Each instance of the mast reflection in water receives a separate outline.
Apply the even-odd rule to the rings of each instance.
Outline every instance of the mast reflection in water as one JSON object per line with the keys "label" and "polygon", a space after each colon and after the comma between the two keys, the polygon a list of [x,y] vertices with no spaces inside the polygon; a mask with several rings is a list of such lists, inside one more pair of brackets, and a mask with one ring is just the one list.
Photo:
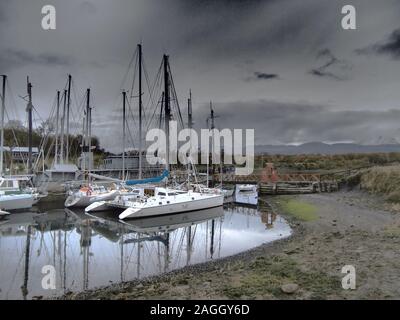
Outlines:
{"label": "mast reflection in water", "polygon": [[[290,235],[292,231],[285,220],[267,208],[256,209],[236,206],[229,206],[202,211],[119,222],[112,213],[92,215],[66,209],[51,210],[40,214],[32,212],[11,214],[7,220],[0,220],[0,299],[29,299],[35,296],[55,296],[71,291],[79,291],[110,284],[163,273],[189,265],[229,256]],[[42,289],[42,267],[46,265],[53,265],[56,271],[56,290]]]}

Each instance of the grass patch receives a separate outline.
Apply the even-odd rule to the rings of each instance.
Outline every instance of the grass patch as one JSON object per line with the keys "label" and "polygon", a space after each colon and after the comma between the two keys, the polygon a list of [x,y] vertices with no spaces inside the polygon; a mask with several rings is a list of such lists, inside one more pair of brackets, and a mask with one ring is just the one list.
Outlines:
{"label": "grass patch", "polygon": [[306,291],[318,295],[323,298],[332,293],[336,292],[340,287],[340,283],[339,279],[330,276],[326,274],[314,271],[302,271],[296,261],[290,258],[279,256],[272,256],[267,259],[260,257],[251,262],[244,277],[240,279],[239,283],[235,285],[231,283],[226,285],[222,290],[223,294],[232,299],[240,299],[243,295],[252,298],[259,296],[264,297],[288,298],[288,296],[281,291],[281,286],[286,283],[297,283],[302,291]]}
{"label": "grass patch", "polygon": [[392,166],[380,167],[375,167],[367,170],[362,174],[361,179],[361,187],[366,190],[372,193],[377,194],[381,194],[385,196],[387,200],[393,203],[400,203],[400,165],[393,165]]}
{"label": "grass patch", "polygon": [[391,226],[387,226],[384,230],[384,234],[387,236],[392,237],[400,237],[400,226],[398,225],[389,225]]}
{"label": "grass patch", "polygon": [[289,199],[288,201],[284,202],[281,203],[281,206],[284,212],[291,215],[300,220],[305,221],[313,221],[317,219],[318,219],[316,206],[306,202],[295,199]]}

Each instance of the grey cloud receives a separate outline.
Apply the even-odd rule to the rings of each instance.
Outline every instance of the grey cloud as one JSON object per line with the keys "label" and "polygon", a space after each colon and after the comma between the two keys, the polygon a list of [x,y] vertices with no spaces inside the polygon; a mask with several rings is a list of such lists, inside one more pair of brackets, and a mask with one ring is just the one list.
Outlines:
{"label": "grey cloud", "polygon": [[330,78],[336,80],[347,80],[348,78],[347,72],[351,69],[351,67],[348,62],[339,59],[335,57],[329,49],[322,49],[317,54],[317,59],[319,60],[324,59],[325,63],[318,67],[310,70],[309,73],[314,76]]}
{"label": "grey cloud", "polygon": [[0,69],[4,71],[18,67],[23,67],[27,65],[31,65],[56,66],[69,66],[73,63],[73,59],[71,57],[47,53],[34,54],[24,50],[20,49],[7,49],[0,52]]}
{"label": "grey cloud", "polygon": [[393,31],[385,40],[372,45],[365,48],[355,50],[357,54],[373,54],[388,55],[395,59],[400,59],[400,28]]}
{"label": "grey cloud", "polygon": [[257,72],[253,72],[252,76],[250,76],[244,79],[246,81],[263,81],[276,80],[280,79],[279,75],[275,73]]}
{"label": "grey cloud", "polygon": [[81,9],[83,13],[88,14],[93,14],[97,13],[97,7],[92,2],[88,1],[85,1],[80,4],[80,9]]}
{"label": "grey cloud", "polygon": [[[400,116],[400,110],[369,111],[359,110],[348,110],[334,111],[329,106],[276,102],[278,101],[259,100],[261,101],[241,101],[229,103],[214,103],[215,114],[219,116],[217,123],[218,128],[255,128],[256,144],[282,144],[295,142],[320,141],[337,141],[354,140],[361,143],[371,143],[381,141],[383,136],[387,140],[400,138],[398,120]],[[196,116],[203,119],[207,116],[208,106],[204,105]],[[242,116],[245,109],[246,117]]]}

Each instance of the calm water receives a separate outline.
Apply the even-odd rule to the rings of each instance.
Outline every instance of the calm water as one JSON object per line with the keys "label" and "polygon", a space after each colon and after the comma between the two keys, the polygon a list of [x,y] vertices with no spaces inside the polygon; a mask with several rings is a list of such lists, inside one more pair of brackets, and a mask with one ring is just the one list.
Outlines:
{"label": "calm water", "polygon": [[[7,220],[0,220],[0,299],[28,299],[34,296],[56,296],[68,291],[79,291],[109,284],[162,273],[189,265],[229,256],[290,235],[291,230],[285,220],[266,208],[255,209],[235,206],[230,206],[222,208],[153,218],[130,220],[123,222],[116,220],[112,214],[87,215],[81,211],[73,211],[66,209],[48,209],[43,213],[16,213],[9,216]],[[53,265],[56,271],[56,290],[44,290],[41,284],[43,276],[42,267],[46,265]]]}

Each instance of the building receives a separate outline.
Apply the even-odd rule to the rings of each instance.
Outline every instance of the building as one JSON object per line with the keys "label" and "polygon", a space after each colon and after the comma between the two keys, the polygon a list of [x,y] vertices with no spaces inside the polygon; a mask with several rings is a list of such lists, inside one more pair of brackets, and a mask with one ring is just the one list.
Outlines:
{"label": "building", "polygon": [[[121,170],[123,166],[123,162],[122,155],[113,155],[115,156],[110,156],[104,159],[103,162],[102,169],[109,170]],[[130,170],[134,170],[139,168],[139,156],[137,155],[126,155],[125,158],[125,169]],[[155,168],[160,166],[158,165],[150,165],[147,160],[145,155],[142,158],[142,165],[143,169],[150,168]]]}
{"label": "building", "polygon": [[[6,154],[10,154],[13,162],[22,163],[26,163],[28,159],[29,152],[29,148],[27,147],[10,147],[4,146],[4,150]],[[38,156],[40,150],[36,147],[32,147],[32,161],[35,161]]]}

